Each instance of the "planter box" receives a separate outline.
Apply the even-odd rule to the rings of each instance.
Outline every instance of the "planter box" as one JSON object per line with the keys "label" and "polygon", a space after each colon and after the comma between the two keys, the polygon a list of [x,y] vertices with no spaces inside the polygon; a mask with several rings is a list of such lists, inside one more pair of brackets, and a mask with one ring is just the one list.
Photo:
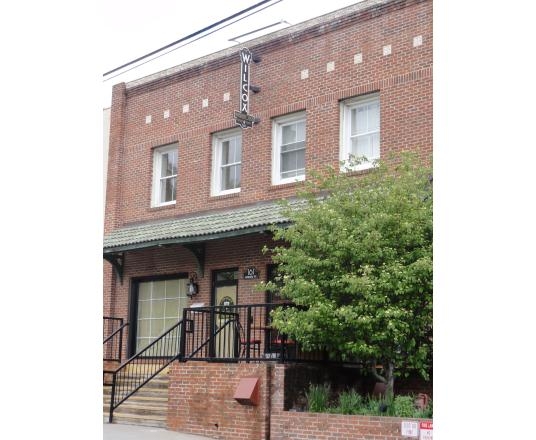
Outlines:
{"label": "planter box", "polygon": [[401,421],[406,420],[421,420],[389,417],[349,415],[303,412],[279,411],[271,414],[271,440],[309,439],[322,440],[326,439],[349,440],[408,440],[409,438],[401,435]]}

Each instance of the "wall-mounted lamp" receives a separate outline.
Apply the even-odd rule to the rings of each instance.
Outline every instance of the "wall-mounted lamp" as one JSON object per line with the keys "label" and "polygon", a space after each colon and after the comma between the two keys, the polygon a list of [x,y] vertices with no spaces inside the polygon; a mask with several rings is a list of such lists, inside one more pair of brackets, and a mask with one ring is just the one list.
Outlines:
{"label": "wall-mounted lamp", "polygon": [[189,282],[187,285],[188,290],[187,295],[190,299],[198,293],[197,275],[196,272],[194,272],[190,274],[189,278]]}

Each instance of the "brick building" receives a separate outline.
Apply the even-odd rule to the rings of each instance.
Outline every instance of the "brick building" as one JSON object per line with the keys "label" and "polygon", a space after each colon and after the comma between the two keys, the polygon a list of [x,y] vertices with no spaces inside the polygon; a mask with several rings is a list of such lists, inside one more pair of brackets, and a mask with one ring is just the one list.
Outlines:
{"label": "brick building", "polygon": [[[408,150],[416,151],[426,161],[432,153],[432,0],[367,0],[348,7],[158,73],[129,83],[115,84],[112,98],[106,197],[104,253],[104,315],[129,322],[122,335],[123,357],[131,357],[183,317],[183,309],[193,306],[240,305],[270,302],[265,293],[253,288],[271,275],[271,260],[260,251],[264,245],[271,245],[271,236],[266,232],[270,224],[283,222],[276,200],[293,197],[299,184],[313,170],[328,165],[336,166],[350,154],[365,155],[371,159],[382,158]],[[215,433],[208,428],[189,428],[172,414],[178,399],[170,397],[166,426],[209,435]],[[247,102],[247,111],[237,117],[254,121],[251,127],[241,128],[234,115],[244,109],[241,103]],[[269,437],[270,421],[264,412],[260,418],[264,437]],[[246,46],[251,56],[248,65],[238,52]],[[225,423],[216,417],[205,424],[222,427]],[[244,65],[249,72],[249,80],[242,90],[243,73]],[[189,287],[195,283],[198,293],[189,297]],[[271,438],[280,438],[274,424]],[[257,438],[261,428],[245,438]],[[203,364],[185,364],[190,370]],[[175,363],[171,371],[181,370]]]}

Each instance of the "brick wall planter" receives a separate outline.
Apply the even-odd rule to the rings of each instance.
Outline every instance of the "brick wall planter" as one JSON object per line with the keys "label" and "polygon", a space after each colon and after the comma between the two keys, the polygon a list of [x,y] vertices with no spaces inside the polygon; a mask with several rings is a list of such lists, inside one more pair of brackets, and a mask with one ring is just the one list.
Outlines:
{"label": "brick wall planter", "polygon": [[[288,411],[284,411],[284,380],[290,365],[271,363],[246,363],[174,362],[170,368],[169,377],[168,411],[167,426],[170,430],[202,435],[212,438],[229,440],[240,439],[259,440],[263,439],[280,440],[302,440],[306,439],[323,440],[403,440],[408,438],[401,435],[401,421],[406,420],[419,420],[389,417],[346,415]],[[237,385],[242,377],[259,377],[260,397],[258,406],[242,405],[233,398]]]}
{"label": "brick wall planter", "polygon": [[418,420],[389,417],[347,415],[288,411],[284,411],[284,391],[285,375],[294,367],[290,364],[284,365],[278,364],[273,368],[271,386],[270,438],[272,440],[302,440],[306,439],[325,440],[405,440],[409,438],[401,436],[401,420]]}
{"label": "brick wall planter", "polygon": [[347,415],[301,412],[281,411],[271,415],[271,440],[278,440],[305,439],[326,440],[331,439],[344,440],[406,440],[409,438],[401,436],[401,420],[418,420],[389,417]]}

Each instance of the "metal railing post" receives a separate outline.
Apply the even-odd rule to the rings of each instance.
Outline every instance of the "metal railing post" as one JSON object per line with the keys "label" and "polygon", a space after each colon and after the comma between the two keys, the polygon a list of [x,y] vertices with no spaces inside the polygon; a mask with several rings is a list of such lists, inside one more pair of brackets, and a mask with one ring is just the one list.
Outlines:
{"label": "metal railing post", "polygon": [[110,403],[109,414],[109,423],[113,423],[113,418],[114,402],[115,398],[116,378],[116,372],[113,372],[112,377],[112,386]]}
{"label": "metal railing post", "polygon": [[118,358],[119,363],[121,363],[122,357],[122,351],[123,345],[122,347],[123,335],[123,331],[124,329],[123,324],[123,320],[121,317],[120,325],[121,331],[120,329],[119,340],[119,349]]}
{"label": "metal railing post", "polygon": [[249,363],[250,355],[251,330],[251,306],[248,306],[246,312],[246,353],[247,363]]}
{"label": "metal railing post", "polygon": [[183,316],[182,323],[180,331],[179,348],[179,361],[183,362],[185,361],[186,347],[186,336],[187,314],[187,309],[183,309]]}
{"label": "metal railing post", "polygon": [[210,332],[209,353],[209,357],[215,357],[215,341],[214,334],[216,330],[215,313],[215,307],[212,307],[210,311]]}

